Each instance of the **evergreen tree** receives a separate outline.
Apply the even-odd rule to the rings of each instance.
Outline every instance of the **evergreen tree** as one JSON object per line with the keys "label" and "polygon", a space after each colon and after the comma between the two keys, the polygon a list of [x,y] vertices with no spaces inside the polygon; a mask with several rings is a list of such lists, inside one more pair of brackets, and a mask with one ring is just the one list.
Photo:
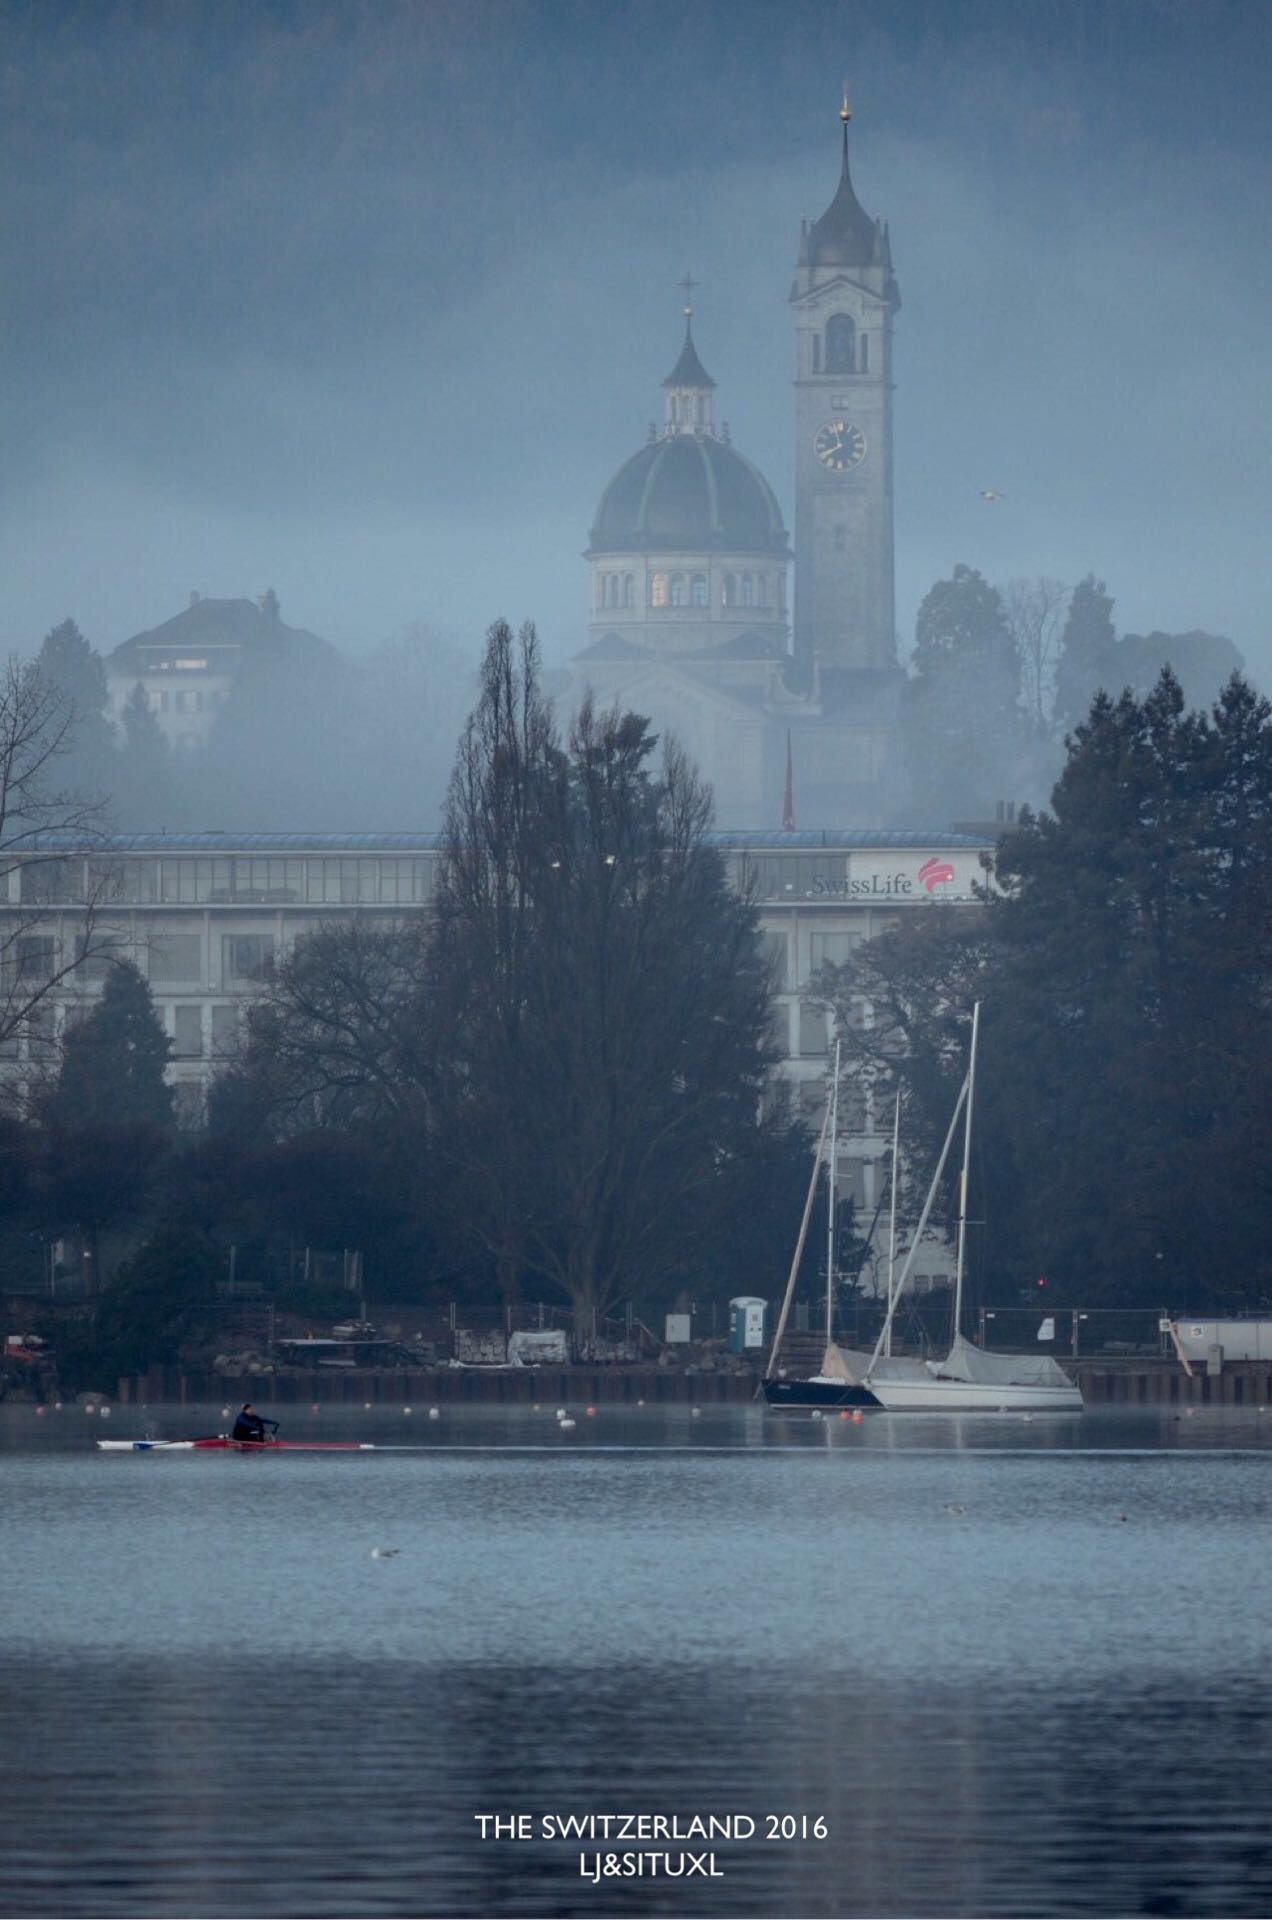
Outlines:
{"label": "evergreen tree", "polygon": [[44,680],[69,702],[74,717],[68,752],[72,782],[96,790],[109,785],[114,736],[107,714],[108,692],[103,661],[69,617],[45,635],[36,663]]}
{"label": "evergreen tree", "polygon": [[143,828],[169,819],[171,756],[163,731],[146,695],[145,687],[138,681],[121,712],[123,743],[117,757],[115,791],[121,826]]}
{"label": "evergreen tree", "polygon": [[121,962],[113,964],[96,1007],[67,1035],[59,1074],[45,1109],[48,1124],[54,1128],[139,1126],[166,1130],[173,1121],[173,1096],[164,1074],[172,1046],[156,1013],[149,986],[134,964]]}
{"label": "evergreen tree", "polygon": [[1013,797],[1023,728],[1020,658],[997,591],[976,570],[958,564],[951,579],[937,583],[924,599],[917,616],[913,669],[905,710],[907,755],[916,814],[930,825],[954,818],[992,818],[996,802]]}
{"label": "evergreen tree", "polygon": [[1115,690],[1121,685],[1116,660],[1117,639],[1112,620],[1113,599],[1107,593],[1104,582],[1089,574],[1073,590],[1060,647],[1055,686],[1055,717],[1061,731],[1072,731],[1085,717],[1098,689]]}

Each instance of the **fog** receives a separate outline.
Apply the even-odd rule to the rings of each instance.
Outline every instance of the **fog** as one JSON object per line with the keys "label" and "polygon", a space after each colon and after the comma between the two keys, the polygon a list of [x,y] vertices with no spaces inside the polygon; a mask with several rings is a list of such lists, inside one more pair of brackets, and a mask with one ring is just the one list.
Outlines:
{"label": "fog", "polygon": [[698,279],[696,337],[736,443],[767,474],[792,525],[792,330],[787,305],[801,213],[820,214],[836,186],[839,75],[852,81],[854,177],[863,204],[888,219],[904,305],[897,324],[896,529],[900,654],[908,656],[917,602],[960,560],[993,578],[1103,576],[1123,630],[1204,628],[1232,638],[1259,679],[1272,678],[1268,590],[1269,151],[1264,128],[1272,17],[1264,4],[960,4],[955,0],[867,4],[517,4],[517,0],[275,4],[12,4],[4,24],[6,389],[3,639],[24,652],[68,614],[102,652],[204,596],[279,594],[287,619],[362,657],[419,622],[473,664],[491,618],[535,616],[549,661],[566,659],[586,641],[586,572],[580,557],[602,487],[660,411],[659,383],[678,352],[681,274]]}

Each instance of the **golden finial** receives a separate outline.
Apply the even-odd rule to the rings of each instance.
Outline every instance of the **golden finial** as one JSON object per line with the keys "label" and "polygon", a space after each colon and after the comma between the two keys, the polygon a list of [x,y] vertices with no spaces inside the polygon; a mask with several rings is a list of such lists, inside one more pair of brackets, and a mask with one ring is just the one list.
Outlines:
{"label": "golden finial", "polygon": [[852,117],[852,111],[849,100],[848,88],[846,78],[843,85],[842,102],[838,117],[845,128]]}

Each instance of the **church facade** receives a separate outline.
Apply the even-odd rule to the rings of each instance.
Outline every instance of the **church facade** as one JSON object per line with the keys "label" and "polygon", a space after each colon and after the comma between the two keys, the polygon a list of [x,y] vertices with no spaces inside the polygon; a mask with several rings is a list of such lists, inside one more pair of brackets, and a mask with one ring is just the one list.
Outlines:
{"label": "church facade", "polygon": [[727,828],[774,828],[804,822],[873,828],[895,816],[899,787],[897,713],[903,676],[897,664],[893,588],[892,459],[892,323],[899,304],[887,230],[859,205],[851,179],[845,102],[839,187],[820,220],[802,224],[791,305],[796,327],[794,547],[772,487],[716,420],[715,383],[699,358],[688,304],[681,355],[664,382],[664,421],[605,487],[589,537],[589,643],[574,662],[575,688],[648,714],[658,731],[674,733],[714,788],[718,824]]}

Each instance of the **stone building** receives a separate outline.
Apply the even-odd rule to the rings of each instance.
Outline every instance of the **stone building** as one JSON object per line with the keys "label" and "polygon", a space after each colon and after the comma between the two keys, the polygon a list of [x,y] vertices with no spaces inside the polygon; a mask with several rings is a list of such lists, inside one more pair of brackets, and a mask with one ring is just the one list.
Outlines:
{"label": "stone building", "polygon": [[334,659],[334,650],[316,635],[284,624],[276,595],[270,589],[257,602],[245,598],[215,599],[193,594],[187,608],[158,627],[132,636],[107,655],[108,716],[118,725],[128,701],[139,683],[168,743],[178,754],[205,745],[218,715],[242,671],[303,676],[318,659]]}
{"label": "stone building", "polygon": [[718,821],[726,828],[774,827],[795,817],[879,828],[899,810],[897,719],[903,675],[897,663],[894,611],[892,485],[892,322],[900,304],[886,228],[860,207],[851,179],[845,102],[840,179],[822,218],[802,224],[791,304],[796,331],[794,537],[793,553],[774,490],[716,420],[716,385],[698,355],[689,305],[681,356],[664,382],[664,424],[621,466],[602,494],[586,554],[590,581],[588,644],[574,662],[574,698],[588,685],[606,705],[615,700],[648,714],[659,731],[673,731],[714,787]]}

